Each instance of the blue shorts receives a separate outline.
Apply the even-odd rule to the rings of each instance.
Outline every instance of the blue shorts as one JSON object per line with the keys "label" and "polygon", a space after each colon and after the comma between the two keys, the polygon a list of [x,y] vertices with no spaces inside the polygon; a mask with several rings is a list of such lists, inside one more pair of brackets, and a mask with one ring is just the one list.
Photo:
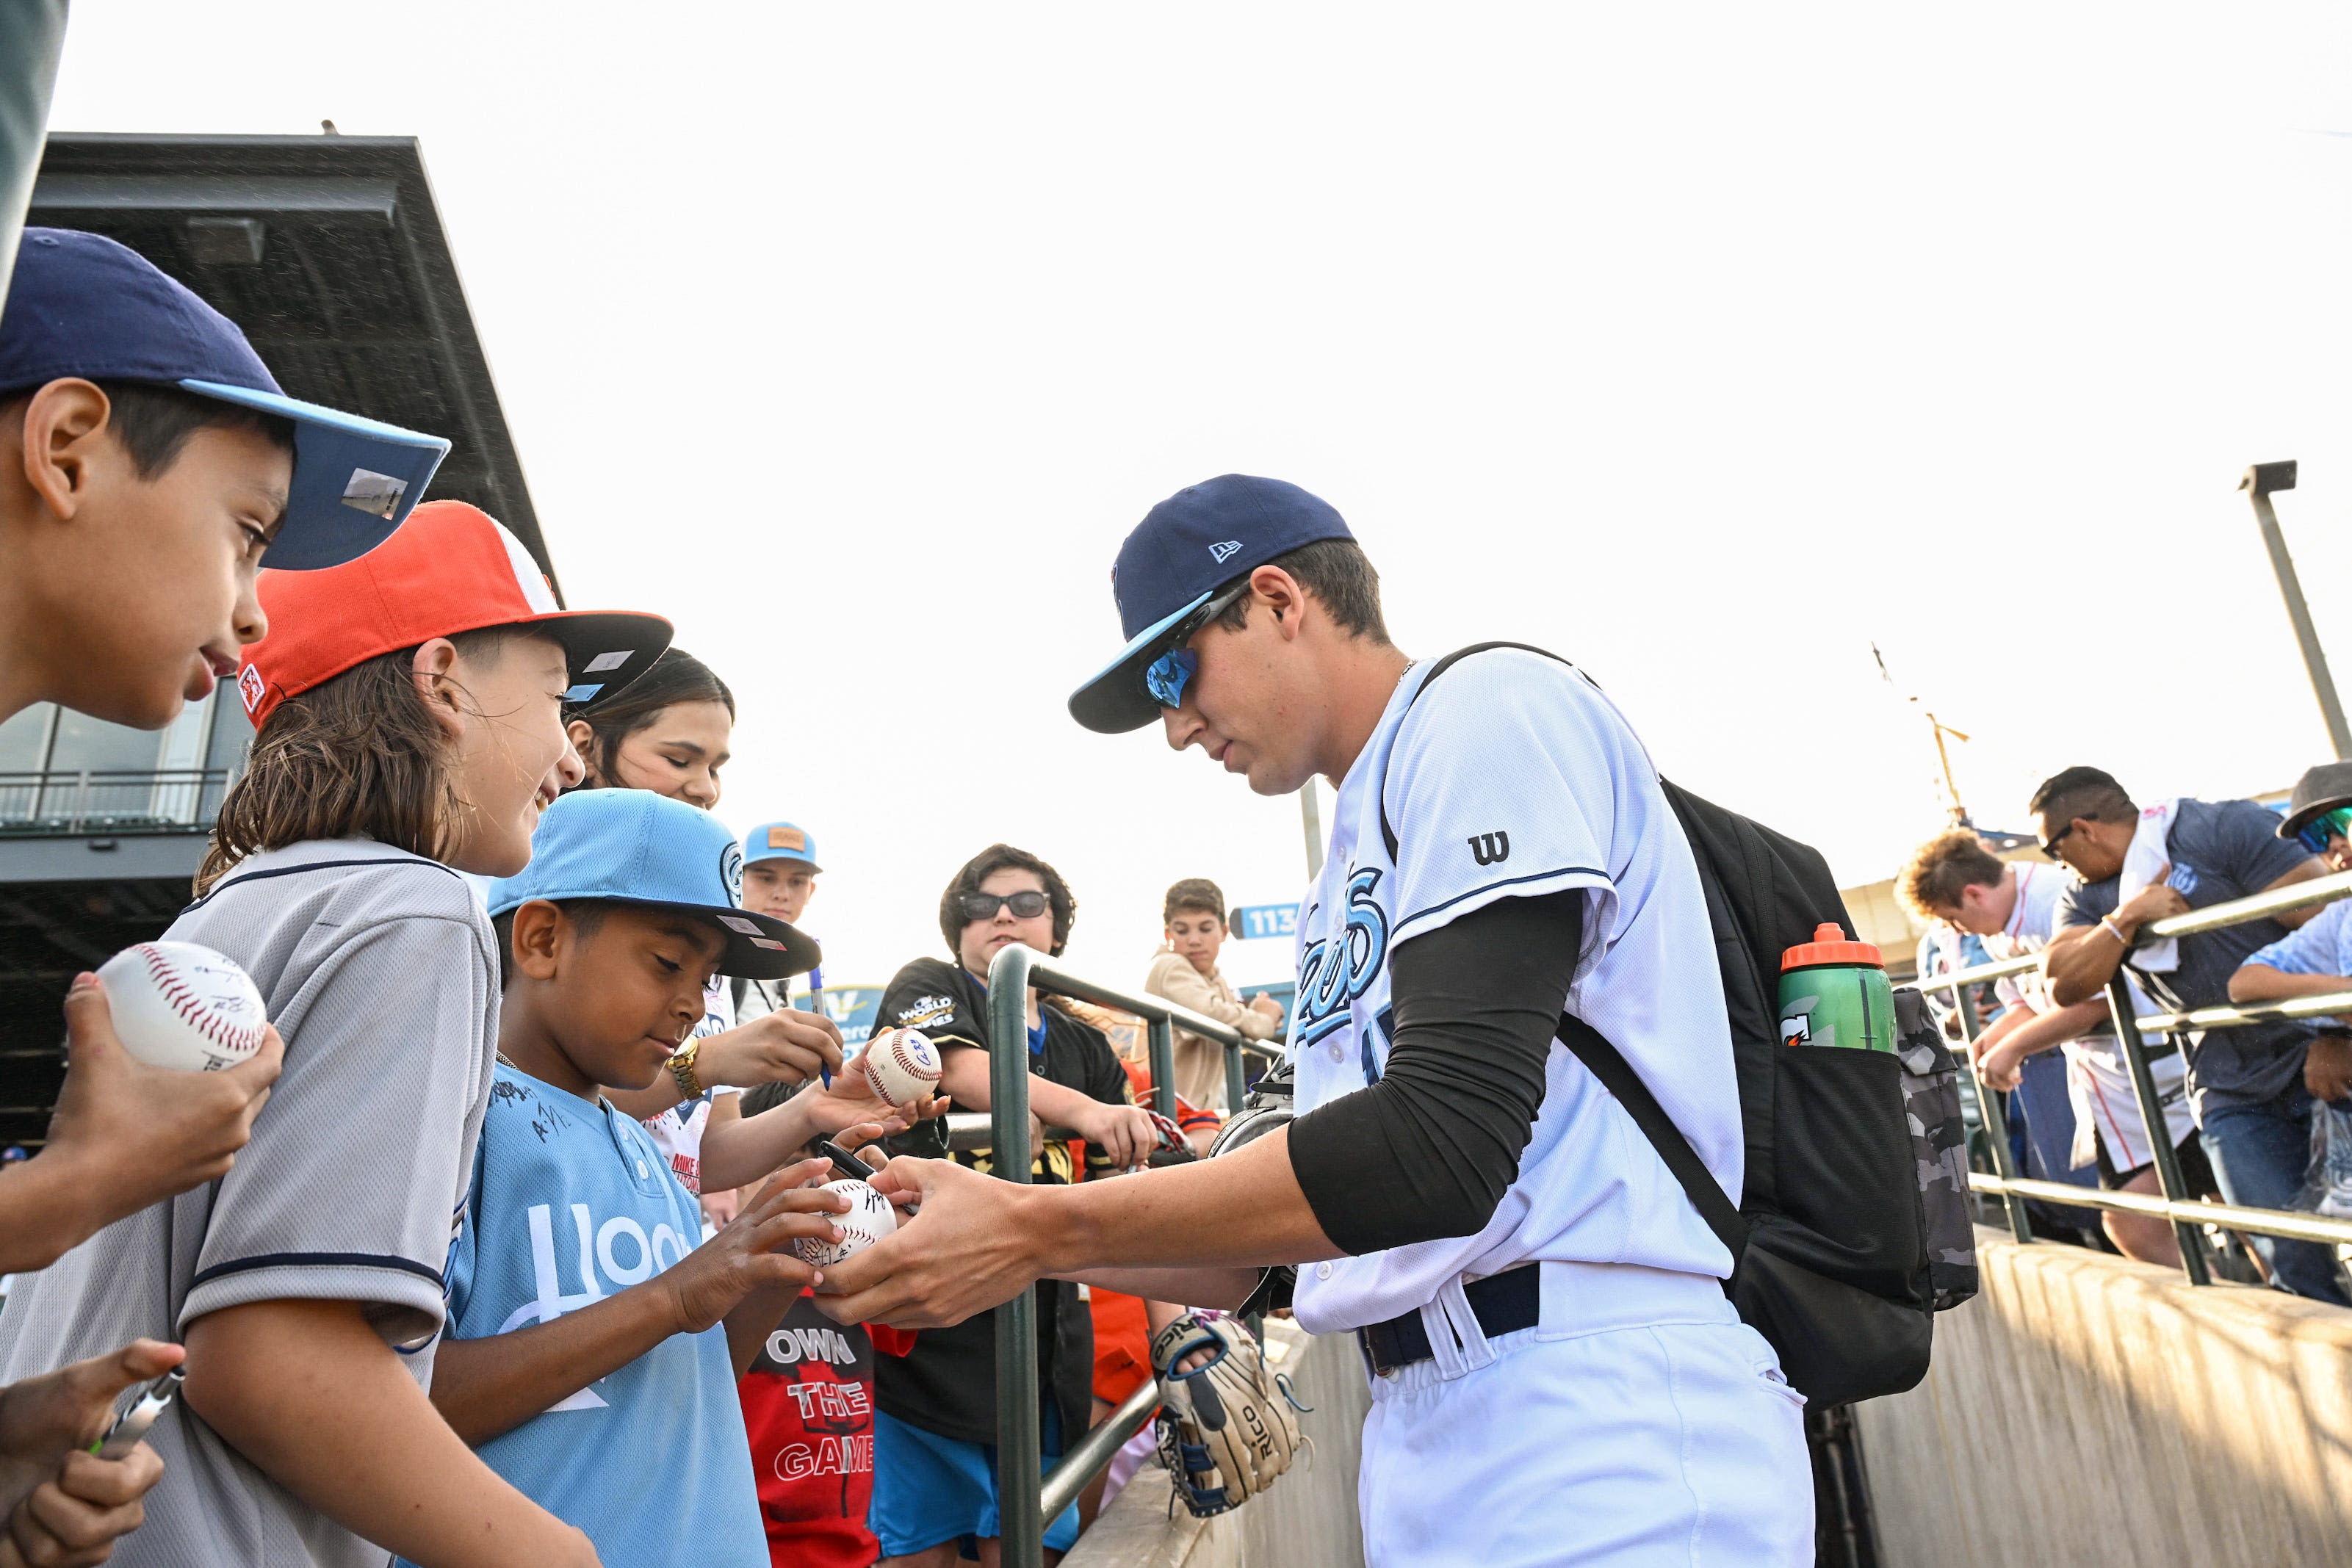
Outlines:
{"label": "blue shorts", "polygon": [[[874,1415],[873,1490],[867,1523],[887,1556],[909,1555],[961,1537],[993,1538],[1002,1534],[997,1490],[996,1447],[942,1437],[901,1421],[877,1409]],[[1078,1535],[1078,1511],[1075,1502],[1047,1525],[1043,1544],[1055,1551],[1067,1551]],[[1055,1412],[1046,1411],[1043,1440],[1045,1468],[1049,1470],[1060,1453]]]}

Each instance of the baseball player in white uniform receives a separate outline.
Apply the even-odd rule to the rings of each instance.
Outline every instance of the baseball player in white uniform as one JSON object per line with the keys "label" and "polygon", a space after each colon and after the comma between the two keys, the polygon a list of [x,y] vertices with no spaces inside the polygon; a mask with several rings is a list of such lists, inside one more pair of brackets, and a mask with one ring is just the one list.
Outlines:
{"label": "baseball player in white uniform", "polygon": [[1356,1333],[1372,1391],[1358,1488],[1368,1563],[1788,1565],[1812,1561],[1811,1480],[1797,1396],[1766,1340],[1739,1321],[1721,1289],[1731,1260],[1625,1111],[1552,1035],[1566,1010],[1614,1042],[1728,1193],[1740,1191],[1744,1145],[1718,971],[1695,859],[1639,741],[1608,699],[1569,665],[1499,647],[1462,659],[1438,680],[1388,642],[1372,570],[1335,510],[1294,485],[1226,475],[1163,501],[1127,539],[1113,575],[1129,644],[1070,704],[1089,728],[1127,731],[1160,718],[1171,747],[1201,749],[1262,794],[1287,794],[1319,772],[1339,789],[1326,868],[1300,906],[1297,998],[1288,1043],[1297,1115],[1288,1125],[1211,1161],[1072,1187],[1020,1186],[926,1161],[895,1161],[882,1179],[923,1206],[900,1232],[827,1274],[836,1315],[917,1326],[957,1321],[1047,1275],[1081,1276],[1159,1299],[1232,1305],[1260,1285],[1265,1265],[1296,1264],[1296,1315],[1312,1332]]}

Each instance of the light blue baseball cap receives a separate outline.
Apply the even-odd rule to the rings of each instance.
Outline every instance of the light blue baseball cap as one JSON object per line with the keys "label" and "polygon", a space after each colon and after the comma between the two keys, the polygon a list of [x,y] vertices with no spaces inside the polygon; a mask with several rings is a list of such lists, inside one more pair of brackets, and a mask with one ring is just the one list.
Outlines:
{"label": "light blue baseball cap", "polygon": [[816,861],[813,836],[795,824],[786,821],[775,821],[762,824],[753,829],[743,841],[746,863],[775,859],[785,859],[805,863],[813,873],[823,870]]}
{"label": "light blue baseball cap", "polygon": [[645,789],[578,789],[557,800],[544,811],[533,836],[531,862],[520,874],[493,881],[484,896],[490,915],[505,914],[530,901],[604,900],[674,910],[708,917],[727,937],[719,972],[754,979],[781,979],[810,971],[822,961],[817,943],[788,923],[740,908],[742,848],[727,828],[709,813]]}

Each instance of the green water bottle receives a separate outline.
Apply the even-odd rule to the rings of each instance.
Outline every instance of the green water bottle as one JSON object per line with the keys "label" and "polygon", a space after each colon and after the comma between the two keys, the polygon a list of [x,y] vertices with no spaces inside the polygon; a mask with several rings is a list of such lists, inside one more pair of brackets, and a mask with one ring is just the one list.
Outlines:
{"label": "green water bottle", "polygon": [[1846,1047],[1893,1052],[1895,1047],[1892,991],[1880,950],[1872,944],[1846,940],[1840,926],[1826,922],[1818,926],[1812,941],[1785,949],[1779,989],[1780,1036],[1786,1045]]}

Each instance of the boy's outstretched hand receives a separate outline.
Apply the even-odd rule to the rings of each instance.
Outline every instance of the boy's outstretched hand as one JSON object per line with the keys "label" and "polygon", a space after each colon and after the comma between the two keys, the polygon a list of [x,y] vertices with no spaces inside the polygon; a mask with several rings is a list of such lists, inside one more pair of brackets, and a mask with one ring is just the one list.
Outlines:
{"label": "boy's outstretched hand", "polygon": [[162,1459],[142,1442],[121,1459],[101,1459],[87,1450],[104,1435],[121,1394],[180,1364],[186,1353],[178,1345],[142,1339],[108,1356],[84,1361],[0,1389],[0,1501],[7,1510],[5,1539],[0,1539],[0,1568],[103,1563],[116,1540],[139,1527],[144,1518],[142,1499],[163,1473]]}
{"label": "boy's outstretched hand", "polygon": [[64,1004],[69,1036],[69,1064],[41,1154],[0,1186],[0,1271],[32,1271],[45,1267],[98,1230],[143,1207],[224,1176],[247,1141],[282,1066],[283,1043],[272,1027],[254,1058],[226,1071],[195,1072],[153,1068],[132,1059],[115,1032],[103,988],[94,974],[79,976]]}
{"label": "boy's outstretched hand", "polygon": [[848,1211],[848,1200],[809,1183],[832,1179],[830,1161],[812,1158],[781,1169],[724,1228],[655,1279],[670,1299],[678,1333],[698,1333],[720,1322],[748,1296],[765,1288],[788,1288],[793,1293],[819,1282],[819,1271],[789,1250],[793,1240],[806,1238],[835,1242],[841,1236],[831,1217]]}

